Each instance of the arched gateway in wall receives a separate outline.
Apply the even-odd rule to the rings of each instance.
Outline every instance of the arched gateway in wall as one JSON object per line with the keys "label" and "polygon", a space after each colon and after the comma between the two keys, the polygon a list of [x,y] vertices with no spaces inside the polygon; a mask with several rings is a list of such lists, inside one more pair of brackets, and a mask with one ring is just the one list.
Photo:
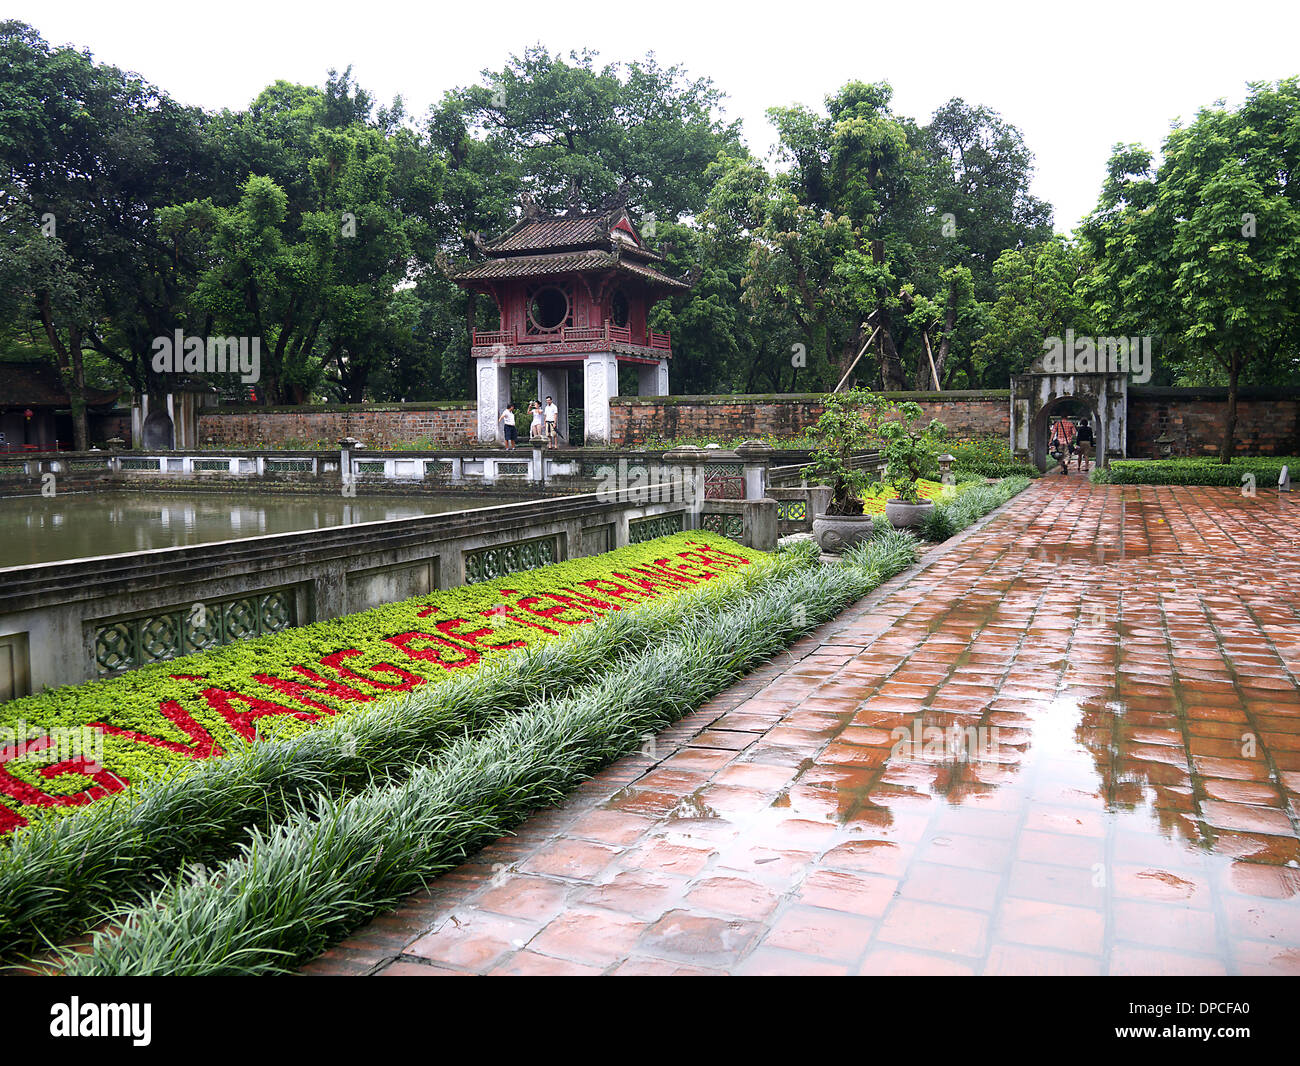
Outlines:
{"label": "arched gateway in wall", "polygon": [[1125,457],[1127,430],[1126,421],[1128,377],[1123,373],[1059,373],[1044,368],[1044,357],[1040,356],[1025,374],[1014,376],[1011,381],[1010,443],[1012,455],[1032,461],[1040,470],[1047,470],[1047,447],[1052,418],[1057,414],[1082,409],[1094,426],[1096,439],[1096,463],[1100,467],[1110,459]]}

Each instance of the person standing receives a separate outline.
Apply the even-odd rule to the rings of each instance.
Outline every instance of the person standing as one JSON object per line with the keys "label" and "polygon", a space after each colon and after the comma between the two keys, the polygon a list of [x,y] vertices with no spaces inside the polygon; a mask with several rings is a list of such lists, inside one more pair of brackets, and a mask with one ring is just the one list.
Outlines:
{"label": "person standing", "polygon": [[1089,461],[1091,449],[1094,442],[1094,436],[1093,429],[1085,418],[1079,423],[1075,444],[1075,452],[1077,459],[1076,469],[1080,472]]}
{"label": "person standing", "polygon": [[530,439],[536,440],[544,436],[543,414],[541,405],[536,399],[529,402],[529,412],[531,416],[529,433]]}
{"label": "person standing", "polygon": [[557,447],[558,431],[557,427],[558,419],[558,408],[551,396],[547,396],[544,410],[545,430],[549,447],[553,448]]}
{"label": "person standing", "polygon": [[516,442],[515,405],[510,402],[499,417],[498,421],[504,424],[504,431],[506,450],[514,450]]}
{"label": "person standing", "polygon": [[1059,464],[1060,474],[1068,475],[1068,463],[1075,436],[1075,428],[1072,422],[1064,417],[1059,417],[1053,425],[1049,441],[1049,450]]}

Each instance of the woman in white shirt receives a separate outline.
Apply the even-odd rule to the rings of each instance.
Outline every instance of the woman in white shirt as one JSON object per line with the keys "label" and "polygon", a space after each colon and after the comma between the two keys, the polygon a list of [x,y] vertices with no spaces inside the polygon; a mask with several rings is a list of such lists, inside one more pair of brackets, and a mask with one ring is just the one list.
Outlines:
{"label": "woman in white shirt", "polygon": [[531,423],[529,433],[530,438],[535,440],[542,437],[544,432],[543,427],[543,415],[541,405],[538,401],[534,400],[529,402],[529,411],[531,415]]}

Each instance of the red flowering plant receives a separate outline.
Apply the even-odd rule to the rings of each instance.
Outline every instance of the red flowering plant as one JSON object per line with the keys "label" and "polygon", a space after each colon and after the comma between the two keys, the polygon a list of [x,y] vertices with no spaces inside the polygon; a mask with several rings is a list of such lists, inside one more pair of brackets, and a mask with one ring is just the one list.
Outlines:
{"label": "red flowering plant", "polygon": [[[118,676],[22,697],[0,706],[0,836],[26,824],[33,817],[84,805],[125,788],[136,778],[182,772],[196,761],[217,757],[266,737],[292,737],[325,720],[474,668],[503,652],[556,639],[611,612],[627,610],[735,573],[765,555],[708,532],[691,532],[433,594],[143,667]],[[93,740],[86,750],[69,750],[52,739],[73,732]]]}

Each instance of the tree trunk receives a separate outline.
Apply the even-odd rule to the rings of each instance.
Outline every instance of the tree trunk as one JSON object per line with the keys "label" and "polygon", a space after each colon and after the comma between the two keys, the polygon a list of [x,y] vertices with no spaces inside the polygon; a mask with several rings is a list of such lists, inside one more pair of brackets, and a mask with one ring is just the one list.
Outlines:
{"label": "tree trunk", "polygon": [[78,451],[88,451],[88,435],[81,331],[75,326],[69,326],[69,343],[65,346],[54,324],[52,304],[48,292],[42,292],[39,302],[39,308],[46,335],[56,355],[61,380],[69,394],[74,426],[74,449]]}
{"label": "tree trunk", "polygon": [[69,389],[73,419],[74,435],[74,449],[79,452],[89,450],[88,420],[81,332],[75,327],[70,327],[70,338],[69,353],[71,360],[71,382]]}
{"label": "tree trunk", "polygon": [[[836,382],[842,379],[849,370],[862,346],[863,340],[862,324],[859,322],[854,328],[852,332],[845,340],[841,347],[835,378]],[[856,380],[856,369],[854,374],[845,384],[845,388],[852,388]]]}
{"label": "tree trunk", "polygon": [[888,311],[882,306],[879,310],[880,332],[879,336],[882,388],[886,391],[905,391],[907,387],[906,376],[893,339]]}
{"label": "tree trunk", "polygon": [[1228,464],[1234,451],[1234,441],[1237,418],[1237,404],[1239,379],[1242,362],[1240,354],[1235,351],[1230,354],[1228,394],[1224,434],[1219,457],[1221,464]]}
{"label": "tree trunk", "polygon": [[[888,311],[883,302],[877,308],[878,317],[882,386],[885,391],[904,391],[907,387],[905,373],[892,336],[892,325]],[[876,239],[871,242],[870,251],[873,262],[879,265],[885,261],[884,240]]]}

